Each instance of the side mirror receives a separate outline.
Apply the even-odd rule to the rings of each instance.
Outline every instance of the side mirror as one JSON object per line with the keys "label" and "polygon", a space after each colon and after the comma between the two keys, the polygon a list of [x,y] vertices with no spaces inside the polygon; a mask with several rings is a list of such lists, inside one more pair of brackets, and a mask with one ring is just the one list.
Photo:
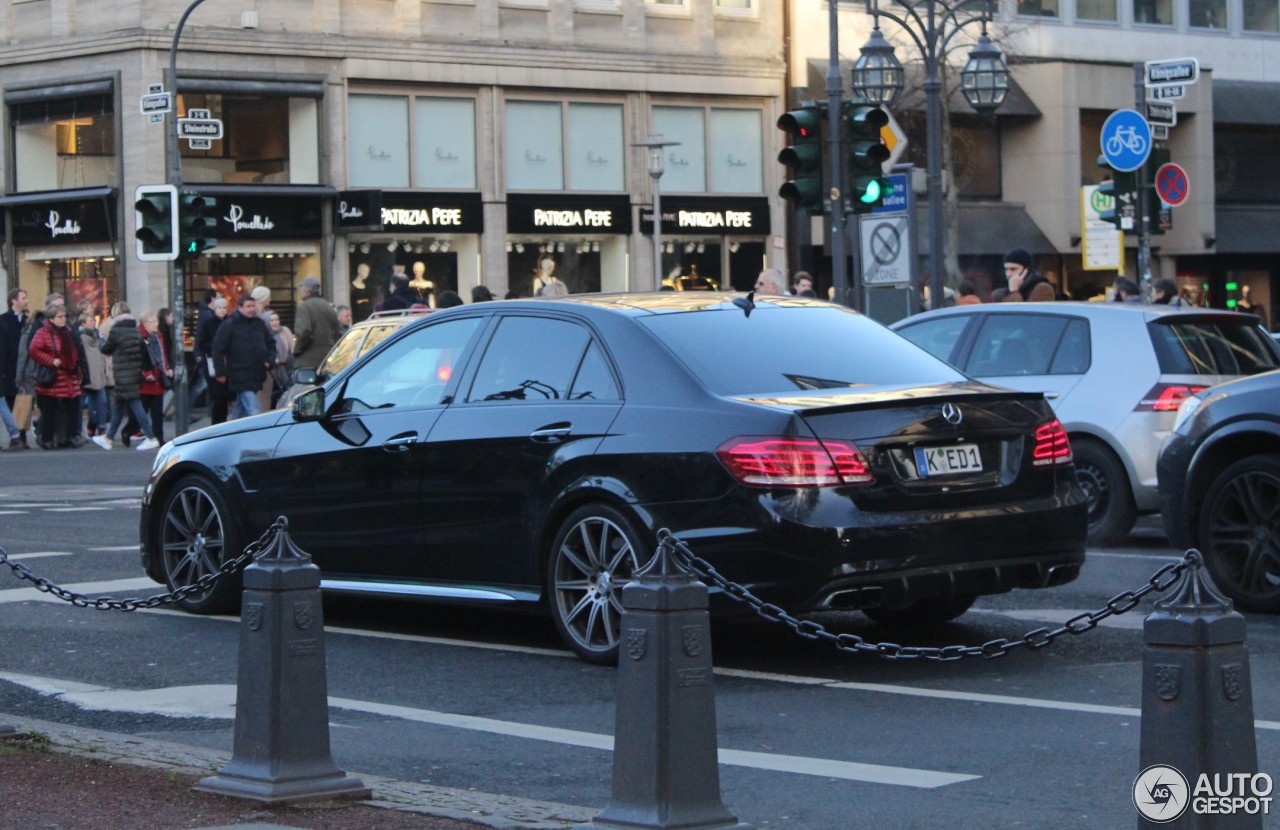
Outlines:
{"label": "side mirror", "polygon": [[314,387],[298,394],[294,399],[291,406],[292,418],[297,422],[320,421],[326,414],[324,387]]}
{"label": "side mirror", "polygon": [[316,367],[303,367],[295,370],[293,376],[293,383],[301,385],[316,385],[319,381],[318,373]]}

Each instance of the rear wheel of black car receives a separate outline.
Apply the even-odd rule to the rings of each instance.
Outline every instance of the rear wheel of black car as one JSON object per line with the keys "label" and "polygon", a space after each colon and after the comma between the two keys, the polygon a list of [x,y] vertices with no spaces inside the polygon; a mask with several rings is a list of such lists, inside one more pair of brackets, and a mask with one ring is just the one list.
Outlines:
{"label": "rear wheel of black car", "polygon": [[564,521],[554,538],[548,561],[548,595],[554,622],[562,638],[578,657],[587,662],[605,665],[616,664],[622,610],[621,591],[633,574],[651,555],[633,521],[619,509],[605,503],[594,503],[574,510]]}
{"label": "rear wheel of black car", "polygon": [[1244,610],[1274,613],[1280,612],[1280,455],[1270,454],[1246,458],[1232,464],[1219,474],[1210,487],[1202,506],[1199,524],[1199,540],[1208,570],[1218,588]]}
{"label": "rear wheel of black car", "polygon": [[[212,483],[200,476],[188,476],[178,481],[164,501],[157,530],[157,548],[165,581],[172,591],[193,584],[204,575],[217,572],[226,558],[234,558],[241,553],[241,541],[223,497]],[[197,614],[227,613],[236,610],[241,589],[239,573],[219,578],[208,590],[195,593],[180,601],[182,608]]]}
{"label": "rear wheel of black car", "polygon": [[1136,520],[1136,509],[1127,475],[1121,462],[1107,447],[1094,440],[1082,440],[1073,443],[1074,462],[1077,478],[1087,497],[1088,509],[1088,545],[1096,547],[1111,547],[1120,544],[1128,535]]}
{"label": "rear wheel of black car", "polygon": [[969,610],[976,600],[976,595],[959,595],[954,597],[943,599],[922,599],[901,607],[877,607],[861,609],[863,613],[874,621],[882,624],[903,627],[924,627],[941,624],[957,618]]}

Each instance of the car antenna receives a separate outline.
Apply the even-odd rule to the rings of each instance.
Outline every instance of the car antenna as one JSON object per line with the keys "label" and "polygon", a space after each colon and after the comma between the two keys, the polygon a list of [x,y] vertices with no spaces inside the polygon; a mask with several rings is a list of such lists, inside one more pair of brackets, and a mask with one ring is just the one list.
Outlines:
{"label": "car antenna", "polygon": [[744,316],[749,318],[751,313],[754,308],[754,289],[744,297],[733,298],[732,303],[736,306],[744,310]]}

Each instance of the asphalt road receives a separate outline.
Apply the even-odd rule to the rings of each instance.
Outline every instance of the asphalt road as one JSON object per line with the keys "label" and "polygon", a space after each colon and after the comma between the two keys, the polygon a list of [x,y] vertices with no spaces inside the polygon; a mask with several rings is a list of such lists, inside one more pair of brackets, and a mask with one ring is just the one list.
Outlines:
{"label": "asphalt road", "polygon": [[[1039,651],[950,663],[892,661],[847,655],[766,624],[723,623],[713,626],[719,739],[723,801],[741,820],[760,828],[1090,828],[1135,826],[1131,787],[1139,768],[1142,622],[1145,606]],[[342,768],[398,779],[600,809],[609,799],[616,671],[581,664],[562,649],[549,620],[495,612],[330,598],[324,603],[333,755]],[[126,613],[79,608],[36,593],[3,569],[0,585],[0,712],[226,750],[232,749],[239,621],[164,611]],[[153,453],[89,449],[0,455],[0,547],[57,584],[93,595],[146,596],[163,590],[141,575],[136,548],[137,499]],[[1081,579],[1061,588],[986,598],[960,620],[926,636],[884,629],[853,613],[814,618],[827,627],[877,640],[926,645],[977,644],[1061,623],[1127,589],[1140,588],[1157,568],[1174,559],[1154,520],[1146,519],[1122,549],[1092,552]],[[1280,775],[1280,620],[1250,614],[1248,624],[1260,771]]]}

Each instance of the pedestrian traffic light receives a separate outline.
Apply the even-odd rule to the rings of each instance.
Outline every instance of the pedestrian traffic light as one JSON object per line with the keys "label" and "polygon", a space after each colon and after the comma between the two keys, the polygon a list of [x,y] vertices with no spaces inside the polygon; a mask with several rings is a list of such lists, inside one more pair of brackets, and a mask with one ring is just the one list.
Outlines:
{"label": "pedestrian traffic light", "polygon": [[178,222],[175,207],[177,201],[175,185],[142,185],[135,189],[135,237],[137,259],[144,261],[172,261],[178,257]]}
{"label": "pedestrian traffic light", "polygon": [[1135,172],[1117,171],[1107,163],[1105,156],[1099,156],[1097,162],[1099,166],[1110,172],[1111,178],[1098,185],[1097,193],[1101,197],[1099,201],[1110,205],[1110,208],[1099,208],[1098,212],[1100,220],[1111,224],[1119,230],[1133,230],[1136,213],[1137,191]]}
{"label": "pedestrian traffic light", "polygon": [[777,126],[788,134],[790,146],[783,149],[778,156],[778,161],[789,168],[790,180],[779,189],[779,195],[800,209],[813,213],[822,213],[824,206],[822,130],[823,109],[816,105],[809,105],[783,114],[778,120]]}
{"label": "pedestrian traffic light", "polygon": [[867,213],[880,204],[892,189],[890,182],[883,176],[883,163],[889,158],[890,150],[883,143],[880,130],[888,123],[888,115],[883,109],[853,102],[844,104],[844,119],[846,127],[850,191],[854,213]]}
{"label": "pedestrian traffic light", "polygon": [[210,214],[216,207],[216,199],[193,191],[183,190],[180,195],[178,217],[180,251],[183,256],[198,257],[203,251],[217,246],[216,233],[217,219]]}

